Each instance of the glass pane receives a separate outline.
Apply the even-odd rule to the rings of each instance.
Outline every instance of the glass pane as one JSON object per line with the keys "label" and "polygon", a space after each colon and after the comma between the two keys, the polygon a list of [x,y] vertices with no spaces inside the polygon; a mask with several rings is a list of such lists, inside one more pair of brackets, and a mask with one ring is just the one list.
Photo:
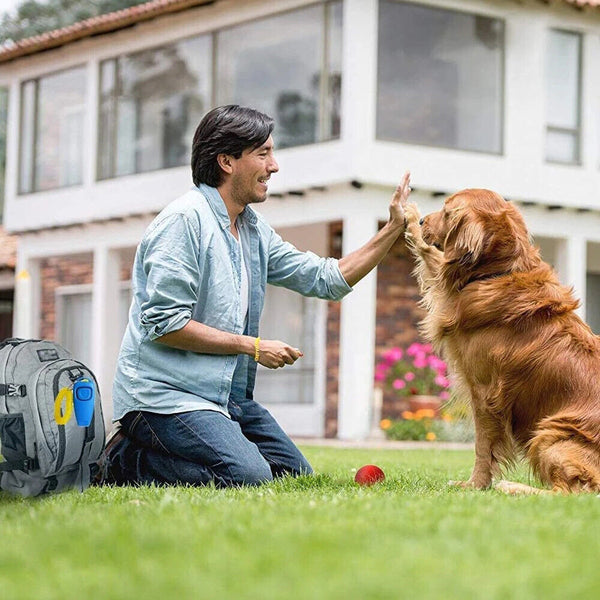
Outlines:
{"label": "glass pane", "polygon": [[[202,116],[210,105],[211,73],[211,36],[203,36],[185,40],[167,47],[142,52],[119,58],[117,65],[116,91],[107,83],[104,108],[109,127],[114,126],[116,130],[116,146],[102,150],[109,156],[114,154],[116,163],[104,176],[122,175],[184,165],[188,163],[193,134]],[[111,95],[116,95],[116,100],[110,100]]]}
{"label": "glass pane", "polygon": [[40,79],[38,83],[38,105],[37,109],[34,187],[36,191],[78,184],[82,182],[84,144],[83,137],[86,83],[86,70],[82,67],[69,70]]}
{"label": "glass pane", "polygon": [[76,293],[63,295],[59,304],[61,308],[60,320],[59,343],[72,353],[79,360],[85,364],[89,365],[91,360],[91,308],[92,300],[91,293]]}
{"label": "glass pane", "polygon": [[502,149],[503,72],[504,24],[502,20],[386,0],[380,0],[379,19],[377,137],[410,143],[500,153]]}
{"label": "glass pane", "polygon": [[5,88],[0,88],[0,223],[2,223],[5,189],[5,171],[6,149],[6,132],[7,120],[8,98],[8,90]]}
{"label": "glass pane", "polygon": [[586,320],[594,333],[600,334],[600,274],[594,273],[588,273],[586,279]]}
{"label": "glass pane", "polygon": [[276,125],[273,135],[276,145],[281,148],[312,143],[319,139],[318,122],[323,50],[324,6],[315,6],[309,8],[279,15],[239,26],[220,32],[218,39],[218,104],[238,104],[258,109],[276,118]]}
{"label": "glass pane", "polygon": [[326,125],[325,139],[335,139],[340,137],[341,115],[341,89],[342,67],[342,2],[337,2],[328,6],[328,38],[327,42],[328,52],[328,92],[326,98],[326,116],[324,117]]}
{"label": "glass pane", "polygon": [[19,192],[27,193],[32,191],[33,177],[33,164],[35,121],[35,111],[36,81],[28,81],[23,84],[21,90],[21,125],[20,148]]}
{"label": "glass pane", "polygon": [[581,38],[579,34],[557,31],[549,31],[546,61],[546,88],[547,122],[550,126],[574,129],[579,128],[579,99],[580,47]]}
{"label": "glass pane", "polygon": [[546,160],[555,162],[568,163],[578,163],[578,143],[576,134],[567,132],[547,131],[546,138]]}
{"label": "glass pane", "polygon": [[314,362],[317,313],[319,299],[307,298],[281,287],[268,286],[265,297],[265,302],[260,328],[261,336],[265,339],[279,339],[303,350],[306,355],[295,363],[282,369],[272,370],[259,366],[255,389],[255,399],[261,403],[296,403],[309,404],[314,402]]}
{"label": "glass pane", "polygon": [[113,149],[115,145],[116,101],[116,59],[111,59],[101,63],[100,68],[100,86],[99,109],[98,136],[98,178],[103,179],[111,176],[114,171],[113,161],[115,156]]}

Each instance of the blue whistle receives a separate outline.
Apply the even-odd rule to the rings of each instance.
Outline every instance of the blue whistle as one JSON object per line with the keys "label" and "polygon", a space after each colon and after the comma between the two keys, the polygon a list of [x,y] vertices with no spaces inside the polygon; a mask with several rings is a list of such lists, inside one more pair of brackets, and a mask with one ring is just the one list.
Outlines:
{"label": "blue whistle", "polygon": [[94,383],[86,378],[78,378],[73,385],[73,401],[76,420],[79,426],[86,427],[90,425],[92,420],[96,395]]}

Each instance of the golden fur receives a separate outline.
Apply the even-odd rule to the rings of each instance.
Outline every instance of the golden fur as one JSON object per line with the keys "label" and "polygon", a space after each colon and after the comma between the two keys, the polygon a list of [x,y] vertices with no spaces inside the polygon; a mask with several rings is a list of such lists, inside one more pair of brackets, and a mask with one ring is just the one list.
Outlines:
{"label": "golden fur", "polygon": [[[552,269],[542,261],[538,250],[532,246],[523,218],[515,206],[490,190],[467,189],[446,199],[443,210],[426,216],[420,226],[418,208],[410,202],[406,207],[407,226],[406,239],[417,262],[416,272],[427,314],[422,324],[424,334],[445,358],[456,381],[458,394],[468,396],[472,405],[476,432],[476,459],[471,478],[457,485],[488,488],[501,466],[511,463],[521,451],[526,453],[535,474],[556,492],[600,491],[600,340],[574,311],[579,306],[571,290],[561,285]],[[504,482],[497,487],[511,493],[540,491],[526,486]]]}

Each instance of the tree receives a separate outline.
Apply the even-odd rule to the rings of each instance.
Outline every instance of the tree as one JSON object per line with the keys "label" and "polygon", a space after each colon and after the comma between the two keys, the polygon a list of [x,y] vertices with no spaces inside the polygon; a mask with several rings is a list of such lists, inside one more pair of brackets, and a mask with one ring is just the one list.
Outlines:
{"label": "tree", "polygon": [[55,30],[92,17],[144,3],[149,0],[25,0],[18,6],[14,15],[6,12],[0,17],[0,45],[37,35],[46,31]]}

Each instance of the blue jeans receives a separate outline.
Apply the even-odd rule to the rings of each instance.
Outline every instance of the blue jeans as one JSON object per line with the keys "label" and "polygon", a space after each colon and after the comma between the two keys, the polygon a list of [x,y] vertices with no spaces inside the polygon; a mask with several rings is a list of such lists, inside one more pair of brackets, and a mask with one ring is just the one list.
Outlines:
{"label": "blue jeans", "polygon": [[179,484],[202,485],[213,482],[217,487],[240,485],[256,485],[286,474],[296,475],[313,473],[310,464],[267,410],[252,399],[229,401],[228,408],[231,418],[213,410],[200,410],[166,415],[143,411],[128,412],[120,421],[125,438],[114,447],[107,458],[109,464],[107,482],[119,485],[134,484]]}

